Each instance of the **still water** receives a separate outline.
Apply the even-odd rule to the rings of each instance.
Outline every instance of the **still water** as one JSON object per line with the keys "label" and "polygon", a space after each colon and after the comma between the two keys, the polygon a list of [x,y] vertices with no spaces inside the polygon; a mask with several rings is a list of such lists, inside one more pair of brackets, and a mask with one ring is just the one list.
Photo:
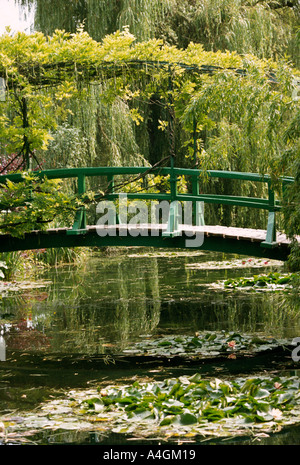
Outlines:
{"label": "still water", "polygon": [[[147,363],[137,357],[128,355],[127,349],[146,338],[177,334],[192,335],[201,330],[217,331],[222,330],[292,339],[300,335],[300,319],[297,312],[281,292],[244,292],[225,289],[217,283],[231,277],[249,276],[283,269],[283,263],[230,256],[215,253],[161,252],[151,249],[139,250],[132,248],[125,253],[113,252],[104,255],[99,252],[87,257],[82,264],[35,271],[30,285],[24,283],[21,289],[13,292],[7,287],[0,301],[0,415],[23,411],[31,411],[47,399],[63,395],[64,391],[71,389],[84,389],[104,382],[127,381],[133,377],[151,377],[155,379],[199,372],[214,376],[217,372],[225,375],[248,374],[254,372],[283,371],[298,369],[288,357],[257,357],[249,363],[229,360],[211,361],[150,358]],[[52,436],[50,431],[36,438],[36,443],[126,443],[126,439],[112,436],[98,439],[92,434],[75,435],[71,433]],[[275,442],[291,444],[299,443],[299,430],[293,429],[276,436]],[[264,443],[270,443],[270,437]]]}

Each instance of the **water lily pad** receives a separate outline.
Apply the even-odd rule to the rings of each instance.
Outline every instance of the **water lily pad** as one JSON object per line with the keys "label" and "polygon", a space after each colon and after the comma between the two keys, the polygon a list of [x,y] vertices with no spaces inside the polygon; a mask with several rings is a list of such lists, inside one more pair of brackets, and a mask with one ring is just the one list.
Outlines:
{"label": "water lily pad", "polygon": [[[189,434],[193,437],[223,437],[247,434],[250,428],[253,434],[271,434],[277,427],[300,422],[300,377],[280,378],[259,377],[249,378],[237,378],[233,380],[221,379],[203,379],[198,372],[190,377],[168,378],[162,381],[144,383],[136,381],[132,384],[109,386],[105,388],[105,396],[103,396],[103,386],[96,390],[79,391],[73,390],[63,399],[58,399],[48,402],[34,415],[23,414],[21,422],[6,422],[4,418],[0,418],[0,422],[4,425],[6,437],[12,434],[21,436],[25,430],[35,431],[44,429],[61,430],[92,431],[99,428],[103,431],[132,434],[136,437],[184,437]],[[103,405],[100,413],[94,405]],[[103,403],[104,399],[110,399],[109,403]]]}
{"label": "water lily pad", "polygon": [[172,335],[140,341],[130,348],[123,350],[126,355],[137,355],[163,357],[172,357],[176,356],[187,357],[195,356],[202,357],[212,357],[222,355],[249,353],[257,353],[290,344],[288,340],[270,338],[261,336],[231,332],[220,331],[216,332],[210,331],[204,331],[202,332],[196,332],[195,335]]}

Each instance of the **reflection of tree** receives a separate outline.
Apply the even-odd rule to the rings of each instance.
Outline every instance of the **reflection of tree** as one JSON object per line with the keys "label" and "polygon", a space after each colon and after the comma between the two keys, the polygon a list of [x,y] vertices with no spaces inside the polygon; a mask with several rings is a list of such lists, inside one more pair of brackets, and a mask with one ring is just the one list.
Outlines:
{"label": "reflection of tree", "polygon": [[146,269],[139,261],[135,262],[137,266],[133,268],[133,275],[128,275],[128,265],[125,263],[120,263],[118,267],[119,298],[116,307],[116,318],[114,324],[116,331],[119,332],[122,340],[128,343],[128,336],[131,334],[135,335],[143,333],[144,334],[151,332],[158,325],[160,317],[160,307],[157,259],[151,259],[151,267]]}
{"label": "reflection of tree", "polygon": [[159,322],[160,314],[160,305],[158,279],[158,266],[156,257],[146,261],[130,259],[122,256],[116,259],[110,258],[95,260],[81,272],[74,272],[74,268],[69,270],[56,270],[52,276],[53,284],[49,293],[49,299],[42,313],[48,312],[47,332],[51,333],[53,350],[94,354],[110,352],[117,352],[128,345],[129,340],[147,332],[151,332]]}
{"label": "reflection of tree", "polygon": [[[42,335],[48,338],[45,342],[46,351],[66,353],[78,353],[90,355],[118,353],[144,334],[171,333],[191,334],[196,331],[207,330],[231,330],[239,332],[262,332],[272,337],[296,337],[295,332],[299,326],[299,293],[287,295],[273,292],[264,293],[233,291],[225,291],[221,289],[211,289],[205,285],[237,274],[235,270],[192,270],[184,265],[187,259],[183,257],[162,258],[150,257],[127,257],[114,253],[110,256],[91,257],[84,267],[71,266],[41,271],[43,278],[53,283],[47,288],[48,298],[44,288],[28,290],[18,295],[2,298],[0,312],[0,322],[20,324],[19,329],[12,332],[8,348],[13,347],[17,350],[42,350]],[[30,316],[30,330],[22,323]]]}
{"label": "reflection of tree", "polygon": [[29,350],[43,350],[50,347],[49,337],[43,331],[43,323],[32,310],[35,305],[48,299],[48,293],[44,288],[40,289],[34,289],[34,284],[32,287],[28,286],[26,292],[19,291],[15,294],[12,292],[1,299],[2,303],[2,307],[0,313],[0,332],[4,334],[2,342],[7,349],[20,351]]}
{"label": "reflection of tree", "polygon": [[299,305],[293,304],[292,297],[273,292],[227,292],[203,288],[198,290],[198,294],[182,300],[177,299],[167,302],[162,301],[161,308],[160,327],[170,328],[178,333],[189,333],[201,330],[223,330],[250,333],[259,332],[271,337],[296,337],[295,332],[299,326]]}

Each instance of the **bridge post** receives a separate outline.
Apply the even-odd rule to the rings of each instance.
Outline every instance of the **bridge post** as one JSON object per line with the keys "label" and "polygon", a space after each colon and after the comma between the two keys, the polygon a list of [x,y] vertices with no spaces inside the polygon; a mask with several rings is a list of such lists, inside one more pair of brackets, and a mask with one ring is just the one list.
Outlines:
{"label": "bridge post", "polygon": [[268,220],[267,229],[266,240],[261,243],[261,247],[272,248],[277,246],[276,235],[276,228],[275,205],[275,195],[274,191],[271,186],[271,181],[268,181],[268,187],[269,209]]}
{"label": "bridge post", "polygon": [[[112,174],[108,175],[106,176],[108,177],[106,177],[108,185],[107,188],[109,192],[108,194],[108,198],[109,198],[109,194],[114,194],[115,190],[114,191],[115,186],[114,179],[114,175]],[[116,224],[118,224],[120,223],[119,214],[117,210],[116,212],[116,219],[115,217]]]}
{"label": "bridge post", "polygon": [[177,176],[172,169],[170,176],[171,203],[170,206],[168,220],[167,229],[162,234],[163,237],[174,237],[178,236],[182,234],[179,228],[179,220],[180,216],[179,209],[179,203],[177,200]]}
{"label": "bridge post", "polygon": [[[201,207],[201,203],[198,201],[193,201],[193,221],[196,226],[205,226],[204,215]],[[193,176],[192,177],[192,192],[193,196],[199,196],[199,181],[198,174]]]}
{"label": "bridge post", "polygon": [[[86,179],[85,174],[79,174],[78,179],[78,193],[79,195],[83,195],[85,193],[86,189]],[[82,207],[82,213],[81,228],[85,230],[86,228],[86,211],[85,206]]]}
{"label": "bridge post", "polygon": [[[72,229],[67,231],[67,235],[75,235],[84,234],[87,232],[86,227],[86,213],[85,206],[81,206],[77,211],[75,217]],[[84,173],[80,173],[79,175],[78,173],[78,195],[80,196],[84,194],[86,190],[85,175]]]}
{"label": "bridge post", "polygon": [[162,234],[162,236],[167,237],[174,237],[178,236],[182,234],[179,228],[179,203],[177,200],[177,176],[174,172],[175,158],[175,150],[174,127],[174,113],[172,96],[171,92],[173,88],[172,77],[172,69],[170,63],[168,67],[169,77],[169,92],[170,90],[168,107],[169,109],[169,135],[170,157],[170,165],[171,171],[170,176],[170,180],[171,202],[169,212],[167,228]]}

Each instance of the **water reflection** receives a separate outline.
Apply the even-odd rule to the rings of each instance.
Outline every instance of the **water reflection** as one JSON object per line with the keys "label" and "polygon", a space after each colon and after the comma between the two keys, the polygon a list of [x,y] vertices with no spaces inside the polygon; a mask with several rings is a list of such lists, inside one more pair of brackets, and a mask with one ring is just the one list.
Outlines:
{"label": "water reflection", "polygon": [[156,335],[172,333],[190,334],[200,330],[232,330],[249,333],[262,332],[268,336],[290,338],[298,336],[300,332],[300,323],[299,312],[293,312],[293,308],[283,298],[282,293],[258,293],[231,291],[210,287],[214,282],[243,274],[253,274],[253,270],[228,268],[193,269],[190,265],[225,258],[220,254],[149,256],[142,257],[133,253],[127,256],[92,257],[83,267],[60,268],[41,272],[40,277],[50,282],[44,288],[28,290],[12,295],[3,297],[0,308],[0,321],[8,320],[12,325],[5,335],[6,350],[61,353],[76,353],[90,355],[119,353],[146,335]]}
{"label": "water reflection", "polygon": [[[44,400],[61,394],[62,390],[89,388],[92,384],[121,382],[127,384],[137,377],[159,379],[199,373],[203,376],[232,376],[272,371],[286,371],[296,368],[292,359],[271,353],[259,357],[220,361],[184,360],[136,360],[132,357],[116,357],[125,349],[146,337],[153,337],[177,333],[189,335],[202,330],[234,330],[244,333],[258,332],[267,335],[287,338],[300,336],[299,309],[281,293],[258,293],[229,291],[213,286],[216,281],[233,277],[271,271],[262,267],[258,270],[229,267],[219,268],[219,262],[235,258],[216,254],[170,253],[166,255],[147,250],[144,256],[132,251],[125,255],[114,254],[110,256],[96,255],[87,260],[84,266],[77,267],[73,266],[37,271],[32,281],[44,283],[44,287],[27,287],[13,293],[8,291],[2,294],[0,302],[0,413],[34,410]],[[33,439],[38,443],[104,443],[114,440],[119,444],[126,444],[126,438],[121,435],[100,435],[94,438],[95,433],[82,433],[62,432],[61,438],[58,432],[42,432]],[[216,267],[199,266],[215,260]],[[282,440],[286,443],[293,440],[291,435]],[[272,443],[281,442],[276,435]]]}

